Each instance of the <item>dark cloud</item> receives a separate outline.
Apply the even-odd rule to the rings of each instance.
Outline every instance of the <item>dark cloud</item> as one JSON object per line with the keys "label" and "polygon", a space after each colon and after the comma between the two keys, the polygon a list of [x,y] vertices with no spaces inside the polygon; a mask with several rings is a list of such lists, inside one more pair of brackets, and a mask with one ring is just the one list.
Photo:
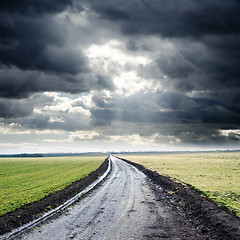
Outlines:
{"label": "dark cloud", "polygon": [[[95,131],[95,135],[87,135],[86,139],[76,135],[73,140],[80,141],[90,139],[110,141],[112,136],[138,135],[144,139],[149,138],[157,144],[169,142],[191,144],[224,143],[238,143],[240,139],[239,133],[240,113],[240,70],[239,66],[240,54],[240,4],[238,0],[214,0],[210,1],[186,0],[133,0],[124,2],[117,0],[104,0],[72,1],[68,0],[52,1],[3,1],[0,5],[0,119],[7,125],[12,123],[27,129],[77,131]],[[42,92],[55,92],[70,93],[71,97],[55,97]],[[88,93],[76,102],[72,100],[73,94]],[[88,48],[95,43],[96,53],[89,53]],[[120,56],[112,58],[111,53]],[[106,49],[106,56],[101,50]],[[135,85],[131,78],[136,79]]]}
{"label": "dark cloud", "polygon": [[76,131],[83,130],[87,131],[93,129],[95,125],[89,117],[89,111],[85,107],[83,102],[79,101],[71,100],[64,95],[55,93],[35,93],[27,98],[21,99],[0,99],[0,119],[2,123],[11,127],[11,123],[19,129],[28,130],[49,130],[72,131]]}
{"label": "dark cloud", "polygon": [[[185,122],[187,124],[193,120],[199,124],[197,127],[201,127],[201,124],[211,123],[214,130],[218,130],[217,124],[235,124],[235,129],[239,128],[240,112],[239,91],[240,93],[239,78],[240,80],[238,49],[240,42],[237,37],[229,36],[207,37],[199,43],[183,39],[179,41],[175,50],[166,54],[160,54],[155,61],[146,66],[139,69],[139,75],[156,81],[161,83],[166,93],[157,93],[161,96],[158,101],[159,105],[163,107],[163,103],[171,110],[174,120],[180,122]],[[237,53],[233,52],[235,47]],[[177,110],[181,109],[180,114]],[[213,44],[216,40],[216,46]]]}
{"label": "dark cloud", "polygon": [[158,124],[167,123],[181,123],[212,124],[216,123],[216,125],[221,124],[238,125],[240,119],[240,115],[230,109],[222,102],[215,99],[199,98],[187,97],[184,93],[167,91],[161,92],[160,91],[155,94],[139,92],[128,97],[122,98],[118,95],[113,96],[111,99],[103,96],[95,95],[92,99],[97,108],[91,109],[92,117],[98,119],[119,120],[129,122],[133,122],[160,123]]}
{"label": "dark cloud", "polygon": [[129,18],[127,14],[123,11],[118,10],[114,8],[104,8],[101,10],[101,14],[102,12],[105,19],[106,18],[109,20],[129,20]]}
{"label": "dark cloud", "polygon": [[107,76],[100,73],[95,73],[90,69],[88,59],[83,53],[81,49],[76,49],[76,46],[68,42],[70,33],[68,27],[68,19],[56,17],[61,13],[68,8],[74,8],[80,14],[79,6],[75,8],[75,4],[68,0],[54,1],[49,2],[45,1],[26,1],[21,2],[13,1],[5,1],[1,4],[0,11],[0,86],[0,96],[7,98],[18,98],[27,97],[35,92],[48,91],[58,91],[74,93],[79,93],[93,89],[100,89],[107,88],[111,89],[113,85],[109,80]]}
{"label": "dark cloud", "polygon": [[18,1],[10,0],[2,0],[1,3],[0,9],[3,10],[11,12],[15,12],[22,13],[28,15],[32,15],[34,14],[39,15],[47,13],[54,13],[63,11],[68,6],[72,5],[72,0],[54,0],[50,2],[46,0],[33,0],[35,1],[27,0]]}
{"label": "dark cloud", "polygon": [[[93,129],[92,125],[90,124],[88,119],[80,114],[70,114],[68,111],[64,112],[59,111],[58,113],[57,111],[57,117],[53,112],[50,117],[50,115],[46,113],[42,114],[34,114],[31,116],[27,118],[18,119],[16,122],[21,125],[28,129],[41,130],[58,130],[70,132],[71,131],[77,131],[81,130],[88,131],[92,129]],[[55,117],[61,120],[58,121],[51,121],[52,117]]]}
{"label": "dark cloud", "polygon": [[[240,115],[237,111],[234,111],[219,98],[214,97],[210,93],[211,98],[206,96],[202,98],[192,97],[186,96],[184,92],[170,91],[156,92],[156,94],[139,92],[133,95],[121,99],[120,96],[112,96],[111,98],[96,96],[92,97],[97,108],[91,110],[91,118],[110,122],[113,129],[113,135],[116,130],[112,125],[117,121],[121,121],[122,127],[119,127],[123,135],[128,133],[124,129],[133,134],[139,134],[151,138],[155,133],[160,134],[153,138],[158,143],[163,142],[167,139],[177,142],[196,145],[200,144],[205,145],[211,142],[217,144],[221,144],[240,141],[239,134],[233,130],[239,129]],[[221,130],[231,129],[232,132],[225,136]],[[145,127],[150,125],[152,129]],[[127,126],[131,126],[130,130]]]}
{"label": "dark cloud", "polygon": [[27,97],[32,94],[37,92],[54,91],[67,92],[75,94],[88,91],[91,89],[97,89],[102,88],[102,86],[110,89],[113,88],[113,84],[112,84],[107,76],[103,77],[103,76],[100,77],[90,73],[81,73],[75,76],[68,74],[47,74],[36,71],[24,71],[14,68],[3,68],[0,72],[1,77],[0,80],[0,96],[7,98],[22,98]]}
{"label": "dark cloud", "polygon": [[33,109],[33,105],[29,103],[16,101],[12,100],[13,101],[9,100],[1,99],[0,104],[0,118],[7,118],[5,119],[14,118],[22,118],[28,116],[32,113]]}
{"label": "dark cloud", "polygon": [[14,99],[0,98],[0,118],[11,119],[10,121],[11,121],[15,119],[19,119],[28,117],[32,115],[35,108],[53,103],[54,99],[53,97],[44,95],[35,94],[29,98],[21,99]]}
{"label": "dark cloud", "polygon": [[208,0],[200,1],[194,0],[190,1],[186,0],[181,0],[177,2],[173,0],[168,1],[164,0],[157,1],[153,0],[147,1],[144,0],[138,1],[131,0],[124,4],[123,5],[120,0],[111,1],[107,0],[100,2],[96,0],[91,0],[86,3],[89,5],[102,17],[113,20],[122,21],[122,28],[124,33],[129,35],[136,34],[160,34],[167,37],[190,37],[197,37],[208,34],[233,34],[239,31],[240,24],[239,23],[240,18],[238,13],[240,6],[239,1],[235,0],[231,0],[227,2],[222,0],[206,1]]}
{"label": "dark cloud", "polygon": [[83,56],[80,51],[77,53],[71,49],[67,49],[64,45],[65,37],[67,33],[66,29],[62,28],[51,17],[47,16],[32,18],[33,17],[14,15],[9,16],[12,21],[7,26],[2,18],[3,23],[1,29],[1,36],[0,40],[2,44],[0,51],[1,56],[0,60],[3,65],[10,67],[15,66],[21,69],[35,69],[46,72],[55,73],[64,73],[75,74],[83,70],[87,70],[86,64],[86,60]]}
{"label": "dark cloud", "polygon": [[[87,3],[102,17],[108,18],[121,25],[123,34],[132,36],[157,35],[174,39],[179,42],[185,42],[185,45],[178,46],[178,52],[174,55],[168,55],[162,56],[157,61],[159,67],[163,73],[174,79],[175,84],[178,88],[185,84],[185,88],[190,91],[195,88],[209,89],[221,86],[239,87],[239,80],[240,76],[239,67],[239,57],[240,41],[239,37],[240,31],[240,4],[238,0],[225,1],[221,0],[207,1],[201,1],[193,0],[191,1],[181,0],[177,2],[172,0],[168,1],[163,0],[159,1],[149,0],[151,1],[128,1],[125,5],[121,4],[119,0],[111,1],[98,1],[92,0]],[[139,45],[136,40],[127,42],[127,48],[134,51],[140,50]],[[116,8],[129,18],[123,18],[117,17]],[[202,75],[202,80],[195,75]],[[179,80],[184,78],[184,82]],[[111,17],[115,14],[116,18]]]}
{"label": "dark cloud", "polygon": [[161,58],[157,60],[157,64],[163,73],[171,78],[176,79],[174,78],[180,79],[184,79],[184,81],[187,81],[188,77],[189,79],[190,74],[194,72],[194,67],[190,62],[185,59],[184,59],[182,55],[175,55],[171,56],[161,56]]}

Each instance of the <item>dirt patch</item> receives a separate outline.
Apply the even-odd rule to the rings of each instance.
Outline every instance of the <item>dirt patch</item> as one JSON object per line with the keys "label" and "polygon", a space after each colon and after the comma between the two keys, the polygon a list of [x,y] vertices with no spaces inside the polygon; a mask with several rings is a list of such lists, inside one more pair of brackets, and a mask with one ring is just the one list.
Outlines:
{"label": "dirt patch", "polygon": [[37,218],[47,211],[56,207],[62,204],[69,199],[73,197],[77,194],[83,190],[92,183],[106,171],[108,167],[108,157],[98,169],[90,174],[86,177],[82,179],[75,182],[66,188],[60,191],[54,193],[45,197],[41,200],[27,205],[21,208],[14,211],[1,216],[0,219],[0,235],[4,234],[33,220]]}
{"label": "dirt patch", "polygon": [[136,163],[131,162],[125,159],[121,159],[124,161],[134,166],[141,171],[155,184],[159,185],[166,194],[174,206],[182,212],[196,227],[202,234],[209,236],[209,239],[216,240],[240,240],[240,222],[238,218],[225,209],[218,206],[214,203],[206,198],[201,196],[193,190],[185,187],[181,184],[175,182],[169,178],[165,176],[160,175],[156,172],[147,169],[141,165]]}

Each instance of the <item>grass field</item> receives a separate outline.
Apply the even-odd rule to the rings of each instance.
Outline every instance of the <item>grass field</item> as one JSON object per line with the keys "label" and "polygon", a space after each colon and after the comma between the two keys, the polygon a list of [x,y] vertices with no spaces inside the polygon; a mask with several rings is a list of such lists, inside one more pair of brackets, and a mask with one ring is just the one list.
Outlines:
{"label": "grass field", "polygon": [[42,199],[45,196],[62,189],[79,179],[83,178],[100,166],[106,157],[102,156],[73,156],[69,157],[62,157],[40,158],[0,158],[0,216],[6,213],[14,210],[29,203]]}
{"label": "grass field", "polygon": [[207,196],[221,206],[225,206],[239,217],[240,217],[240,152],[232,152],[227,153],[197,153],[175,154],[144,154],[138,155],[134,154],[124,155],[118,155],[121,157],[140,164],[152,170],[155,170],[162,175],[168,176],[172,178],[176,181],[181,182],[190,187],[201,191],[203,195]]}

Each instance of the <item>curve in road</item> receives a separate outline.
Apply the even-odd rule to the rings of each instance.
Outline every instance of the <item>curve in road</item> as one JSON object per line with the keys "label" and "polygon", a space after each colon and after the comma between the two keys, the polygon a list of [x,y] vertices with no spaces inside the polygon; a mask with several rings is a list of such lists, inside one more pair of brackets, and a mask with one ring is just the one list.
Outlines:
{"label": "curve in road", "polygon": [[65,210],[58,216],[20,236],[17,238],[36,240],[41,239],[52,240],[69,239],[88,240],[119,239],[123,240],[144,239],[202,239],[192,225],[177,212],[166,197],[162,194],[160,189],[155,186],[147,179],[145,175],[134,167],[111,155],[109,156],[112,163],[112,170],[103,184],[79,201]]}

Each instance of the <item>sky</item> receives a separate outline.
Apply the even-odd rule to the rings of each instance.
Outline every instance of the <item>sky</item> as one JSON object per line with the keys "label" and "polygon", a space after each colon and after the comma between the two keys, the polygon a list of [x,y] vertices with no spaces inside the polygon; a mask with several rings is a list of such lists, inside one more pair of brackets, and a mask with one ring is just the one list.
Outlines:
{"label": "sky", "polygon": [[44,152],[132,151],[164,151],[230,149],[240,149],[240,0],[127,0],[24,0],[20,1],[10,0],[2,0],[0,6],[0,154]]}

